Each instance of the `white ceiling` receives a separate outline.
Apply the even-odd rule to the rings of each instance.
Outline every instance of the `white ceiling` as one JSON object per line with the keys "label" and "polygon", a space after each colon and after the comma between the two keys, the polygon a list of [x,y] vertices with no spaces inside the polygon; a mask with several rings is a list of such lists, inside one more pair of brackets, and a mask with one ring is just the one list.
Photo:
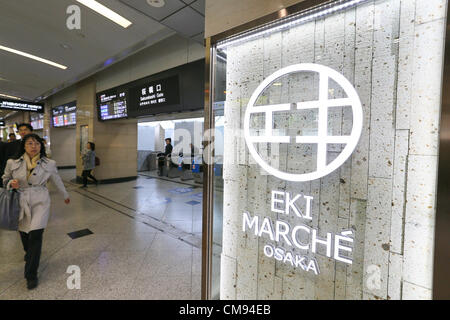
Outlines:
{"label": "white ceiling", "polygon": [[[165,6],[161,8],[151,7],[146,0],[96,0],[134,23],[125,29],[73,0],[0,0],[0,45],[17,49],[68,66],[65,71],[33,60],[0,50],[0,93],[6,94],[28,100],[39,100],[99,71],[116,62],[177,32],[181,35],[203,44],[204,18],[204,0],[165,0]],[[66,21],[69,16],[66,12],[68,5],[79,5],[81,12],[81,30],[69,30],[66,25]],[[69,49],[62,48],[67,45]]]}

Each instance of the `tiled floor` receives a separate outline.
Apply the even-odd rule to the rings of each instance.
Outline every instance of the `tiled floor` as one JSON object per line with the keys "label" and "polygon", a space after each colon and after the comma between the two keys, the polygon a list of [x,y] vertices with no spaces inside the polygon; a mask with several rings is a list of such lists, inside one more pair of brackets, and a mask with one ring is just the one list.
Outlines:
{"label": "tiled floor", "polygon": [[[90,186],[86,191],[71,183],[65,183],[72,199],[70,205],[66,206],[61,197],[51,187],[52,213],[49,224],[44,233],[43,249],[39,273],[39,287],[30,291],[26,289],[26,282],[23,278],[23,249],[17,232],[0,231],[0,300],[11,299],[200,299],[201,271],[201,221],[202,217],[201,188],[140,176],[137,180],[124,183]],[[81,273],[81,289],[68,289],[68,279],[72,274],[67,273],[68,266],[79,266]],[[88,228],[93,234],[72,240],[66,233]],[[74,170],[60,170],[60,174],[66,182],[73,180]]]}

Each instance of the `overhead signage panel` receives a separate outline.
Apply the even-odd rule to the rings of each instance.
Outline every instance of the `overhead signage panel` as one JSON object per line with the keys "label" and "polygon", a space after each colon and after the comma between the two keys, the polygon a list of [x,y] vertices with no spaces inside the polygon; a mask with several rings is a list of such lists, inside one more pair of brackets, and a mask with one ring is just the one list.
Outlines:
{"label": "overhead signage panel", "polygon": [[44,111],[44,104],[24,101],[18,100],[0,99],[0,109],[14,110],[23,111],[36,112],[43,113]]}
{"label": "overhead signage panel", "polygon": [[180,97],[179,78],[177,74],[176,76],[161,79],[145,83],[131,88],[130,93],[131,104],[137,109],[136,111],[140,114],[148,110],[150,113],[153,108],[180,104]]}

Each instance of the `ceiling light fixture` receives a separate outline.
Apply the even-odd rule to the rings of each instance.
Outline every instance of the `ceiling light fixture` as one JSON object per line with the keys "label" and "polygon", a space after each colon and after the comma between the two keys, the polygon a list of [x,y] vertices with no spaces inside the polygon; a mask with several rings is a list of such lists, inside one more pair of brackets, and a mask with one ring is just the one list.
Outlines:
{"label": "ceiling light fixture", "polygon": [[165,1],[163,0],[147,0],[147,2],[150,6],[159,8],[164,6],[165,5]]}
{"label": "ceiling light fixture", "polygon": [[94,0],[78,0],[76,1],[86,6],[96,12],[100,14],[118,24],[124,28],[126,28],[132,24],[133,23],[105,6]]}
{"label": "ceiling light fixture", "polygon": [[53,62],[49,60],[38,57],[24,52],[0,45],[0,50],[8,51],[9,52],[19,55],[48,64],[64,70],[68,68],[67,67],[63,65]]}
{"label": "ceiling light fixture", "polygon": [[61,43],[60,46],[64,49],[71,49],[71,46],[70,45]]}
{"label": "ceiling light fixture", "polygon": [[[235,45],[236,43],[240,43],[244,41],[250,41],[256,38],[279,31],[286,30],[293,27],[316,19],[320,19],[324,17],[343,10],[349,9],[363,3],[368,2],[368,0],[336,0],[336,1],[323,4],[309,10],[295,14],[290,17],[285,17],[273,22],[268,23],[256,28],[222,40],[217,43],[217,49],[226,49],[227,46]],[[282,17],[285,13],[281,12],[280,14]]]}
{"label": "ceiling light fixture", "polygon": [[4,94],[1,94],[0,92],[0,96],[2,97],[15,99],[20,100],[22,99],[17,97]]}

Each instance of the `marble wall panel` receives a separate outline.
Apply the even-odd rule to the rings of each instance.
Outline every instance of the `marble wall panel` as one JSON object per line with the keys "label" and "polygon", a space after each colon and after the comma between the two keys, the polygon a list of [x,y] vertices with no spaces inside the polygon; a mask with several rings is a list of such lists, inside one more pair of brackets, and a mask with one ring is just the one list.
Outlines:
{"label": "marble wall panel", "polygon": [[282,54],[282,63],[283,67],[288,66],[293,64],[304,63],[309,63],[313,62],[314,56],[314,52],[310,50],[310,46],[314,45],[314,38],[315,22],[310,22],[303,25],[297,26],[291,29],[287,30],[283,32],[282,43],[282,47],[287,54]]}
{"label": "marble wall panel", "polygon": [[347,266],[346,295],[346,299],[351,300],[358,300],[362,299],[364,266],[364,254],[365,250],[364,246],[365,242],[365,230],[366,220],[367,200],[351,199],[350,208],[350,213],[349,226],[355,232],[354,241],[354,245],[352,255],[353,260],[351,265]]}
{"label": "marble wall panel", "polygon": [[[342,230],[338,230],[338,218],[340,177],[338,169],[330,174],[322,178],[321,179],[320,209],[318,229],[318,233],[321,237],[325,237],[327,232],[337,233]],[[318,246],[318,252],[325,255],[326,252],[324,246]]]}
{"label": "marble wall panel", "polygon": [[389,255],[389,272],[388,287],[387,300],[401,300],[402,294],[402,276],[403,256],[396,253],[391,252]]}
{"label": "marble wall panel", "polygon": [[369,166],[369,153],[370,119],[371,89],[373,46],[373,36],[374,14],[375,8],[374,3],[371,1],[356,8],[356,26],[355,49],[355,58],[354,63],[355,75],[354,86],[358,93],[363,107],[363,128],[359,142],[352,156],[351,194],[352,198],[367,199],[367,178]]}
{"label": "marble wall panel", "polygon": [[[223,251],[224,253],[231,257],[237,257],[237,251],[239,247],[245,247],[246,239],[248,237],[255,237],[250,234],[242,232],[243,212],[248,212],[247,197],[247,188],[246,184],[247,174],[247,168],[241,168],[241,166],[236,166],[241,170],[237,171],[243,173],[240,177],[238,175],[236,180],[232,180],[224,179],[224,190],[228,190],[224,194],[223,227],[223,244],[224,242]],[[249,212],[252,216],[256,213]]]}
{"label": "marble wall panel", "polygon": [[419,286],[408,282],[407,281],[403,281],[403,291],[402,299],[405,300],[431,300],[432,298],[432,290],[425,288]]}
{"label": "marble wall panel", "polygon": [[382,56],[393,55],[397,54],[399,48],[394,40],[398,38],[399,28],[400,0],[386,0],[377,2],[374,15],[374,30],[373,37],[374,47],[373,56],[377,58]]}
{"label": "marble wall panel", "polygon": [[389,247],[391,211],[392,183],[391,179],[369,178],[369,192],[367,205],[365,233],[364,254],[364,273],[365,291],[385,299],[387,298],[387,286]]}
{"label": "marble wall panel", "polygon": [[415,6],[411,5],[411,1],[401,1],[400,18],[399,48],[398,67],[396,118],[396,129],[409,129],[411,100],[412,92],[412,81],[414,58],[413,60],[414,46],[414,42],[415,10]]}
{"label": "marble wall panel", "polygon": [[276,299],[281,299],[282,289],[281,285],[282,283],[282,279],[275,276],[275,260],[267,257],[263,252],[263,248],[265,244],[265,241],[260,240],[258,259],[258,286],[257,299],[265,300]]}
{"label": "marble wall panel", "polygon": [[423,24],[431,21],[444,19],[446,16],[446,10],[447,1],[443,0],[416,0],[416,24]]}
{"label": "marble wall panel", "polygon": [[237,270],[237,266],[236,259],[230,257],[223,253],[221,255],[221,259],[220,264],[221,262],[220,283],[222,284],[220,287],[220,298],[223,300],[236,300],[236,292]]}
{"label": "marble wall panel", "polygon": [[349,218],[351,192],[350,188],[351,184],[351,158],[342,165],[340,169],[339,188],[339,210],[338,214],[339,218]]}
{"label": "marble wall panel", "polygon": [[437,173],[437,156],[418,156],[410,155],[408,160],[407,202],[406,207],[405,222],[403,276],[404,280],[428,289],[432,289],[432,273],[433,259],[434,237],[435,218],[436,192],[437,183],[435,178]]}
{"label": "marble wall panel", "polygon": [[446,25],[444,20],[436,20],[431,22],[418,25],[415,26],[414,59],[412,87],[412,97],[410,127],[410,153],[417,155],[438,155],[440,109],[441,99],[441,77],[436,75],[442,75],[443,61],[443,41],[442,37]]}
{"label": "marble wall panel", "polygon": [[393,92],[395,80],[396,62],[395,56],[387,56],[373,59],[372,72],[372,89],[371,108],[370,123],[371,129],[370,138],[369,161],[369,177],[392,178],[393,164],[393,158],[395,131],[394,126],[394,97]]}
{"label": "marble wall panel", "polygon": [[407,162],[409,142],[409,130],[396,130],[394,162],[393,183],[392,210],[391,219],[391,228],[390,251],[395,253],[402,254],[403,250],[403,232],[404,224],[405,202],[406,196],[405,192],[406,188],[405,184],[407,171]]}
{"label": "marble wall panel", "polygon": [[334,299],[335,283],[335,270],[337,262],[336,261],[325,256],[320,255],[316,255],[315,257],[320,268],[320,274],[315,277],[314,280],[315,294],[314,299],[319,300],[330,300]]}
{"label": "marble wall panel", "polygon": [[237,268],[236,294],[236,299],[241,300],[255,300],[257,296],[258,276],[257,272],[258,264],[258,248],[242,249],[238,249]]}
{"label": "marble wall panel", "polygon": [[[347,264],[338,262],[336,262],[335,267],[335,279],[334,283],[335,287],[334,299],[339,300],[345,300],[346,296],[347,273]],[[338,227],[338,230],[349,230],[349,218],[339,218],[337,223]]]}

